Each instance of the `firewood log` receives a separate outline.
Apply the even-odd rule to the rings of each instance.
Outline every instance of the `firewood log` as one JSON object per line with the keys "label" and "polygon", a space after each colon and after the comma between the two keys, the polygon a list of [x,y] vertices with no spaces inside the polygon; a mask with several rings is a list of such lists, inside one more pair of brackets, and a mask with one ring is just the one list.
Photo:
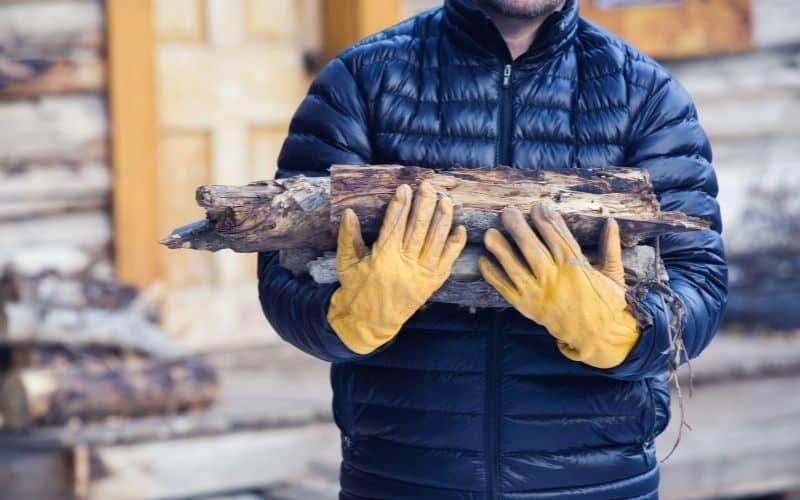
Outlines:
{"label": "firewood log", "polygon": [[327,250],[335,248],[335,235],[342,212],[349,207],[360,217],[362,230],[367,238],[377,234],[385,207],[398,185],[405,183],[415,188],[425,179],[439,192],[450,196],[454,203],[454,223],[466,225],[470,242],[479,243],[485,230],[491,227],[501,229],[498,216],[505,206],[515,206],[527,212],[533,202],[542,202],[561,213],[578,241],[583,245],[595,245],[606,218],[613,217],[618,221],[624,245],[631,246],[648,237],[666,233],[708,228],[709,222],[677,212],[662,212],[645,170],[620,168],[559,171],[544,170],[528,171],[507,168],[434,170],[403,166],[333,165],[330,177],[309,178],[300,176],[277,180],[255,182],[242,186],[200,186],[196,193],[197,203],[207,211],[207,219],[175,229],[159,242],[171,248],[190,248],[216,251],[227,247],[238,252],[307,248]]}
{"label": "firewood log", "polygon": [[62,424],[72,419],[93,420],[111,416],[124,416],[128,417],[172,413],[185,410],[206,408],[215,401],[219,388],[217,374],[213,367],[201,359],[182,359],[163,361],[141,358],[136,359],[98,358],[62,365],[27,368],[11,371],[0,388],[0,404],[5,426],[16,429],[45,424],[49,425]]}
{"label": "firewood log", "polygon": [[[455,263],[448,281],[430,297],[432,302],[448,303],[474,307],[500,308],[511,307],[496,291],[481,278],[477,264],[477,258],[482,253],[479,247],[471,245],[466,247]],[[639,245],[629,248],[624,248],[622,253],[626,284],[634,285],[645,280],[657,280],[666,281],[667,277],[663,267],[656,269],[655,252],[653,247]],[[318,283],[323,284],[338,282],[335,265],[335,253],[327,252],[306,264],[308,274]],[[586,249],[587,258],[593,263],[598,259],[595,249]],[[303,272],[297,268],[295,272]]]}
{"label": "firewood log", "polygon": [[[437,192],[450,197],[454,204],[454,224],[465,224],[470,244],[479,244],[486,229],[492,227],[503,231],[498,216],[506,206],[516,206],[526,213],[535,202],[543,203],[560,213],[580,244],[588,251],[597,244],[603,226],[608,218],[615,218],[619,224],[623,246],[637,250],[624,252],[624,264],[630,284],[650,279],[665,279],[667,274],[655,272],[657,263],[654,252],[636,248],[637,243],[659,234],[706,229],[710,222],[678,212],[662,212],[645,170],[621,168],[525,171],[511,168],[479,169],[458,168],[442,171],[406,166],[333,165],[329,177],[293,177],[277,180],[255,182],[242,186],[200,186],[196,193],[197,203],[207,211],[207,219],[177,228],[159,242],[171,248],[188,248],[215,251],[226,248],[239,252],[281,250],[281,263],[296,272],[308,271],[320,283],[336,281],[332,258],[313,261],[326,250],[335,250],[335,235],[344,209],[352,209],[358,214],[366,241],[376,237],[386,206],[398,185],[406,183],[415,189],[423,180],[431,183]],[[457,264],[472,271],[470,276],[452,277],[433,297],[435,301],[482,307],[503,307],[508,305],[477,275],[477,250],[467,250]]]}
{"label": "firewood log", "polygon": [[136,351],[157,356],[166,356],[175,353],[175,346],[170,337],[156,324],[150,321],[145,314],[134,308],[118,309],[52,307],[44,304],[17,302],[0,303],[0,345],[44,345],[53,344],[77,347],[86,346],[103,346]]}

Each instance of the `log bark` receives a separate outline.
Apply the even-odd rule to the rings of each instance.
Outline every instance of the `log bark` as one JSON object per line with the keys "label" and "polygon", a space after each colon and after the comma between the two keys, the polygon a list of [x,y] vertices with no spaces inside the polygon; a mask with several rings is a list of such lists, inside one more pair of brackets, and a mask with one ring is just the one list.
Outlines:
{"label": "log bark", "polygon": [[30,276],[14,272],[6,273],[0,283],[0,300],[30,303],[35,303],[52,307],[68,307],[79,308],[92,307],[104,309],[120,309],[128,306],[136,296],[136,288],[132,286],[110,281],[87,278],[63,278],[51,275],[40,276]]}
{"label": "log bark", "polygon": [[[466,247],[455,263],[448,281],[431,297],[431,301],[472,307],[495,308],[511,307],[492,287],[482,280],[477,264],[477,258],[482,252],[480,247],[471,245]],[[632,285],[648,280],[668,281],[668,277],[664,271],[663,265],[659,265],[660,274],[656,275],[655,251],[653,247],[639,245],[623,249],[623,261],[626,283]],[[335,265],[335,253],[328,252],[307,263],[307,272],[317,283],[325,284],[338,282]],[[586,256],[593,264],[597,261],[596,249],[585,249]],[[303,269],[295,268],[295,272],[302,273]]]}
{"label": "log bark", "polygon": [[[83,362],[87,359],[98,359],[122,356],[123,354],[119,349],[103,347],[84,347],[76,348],[52,345],[44,346],[35,346],[16,346],[10,350],[8,359],[7,370],[29,368],[58,367],[66,367],[72,364]],[[125,356],[136,356],[126,351]]]}
{"label": "log bark", "polygon": [[28,2],[3,6],[0,15],[0,98],[19,97],[34,97],[44,94],[82,92],[100,92],[105,84],[103,53],[103,7],[101,2],[94,0],[87,2],[46,2],[34,3]]}
{"label": "log bark", "polygon": [[307,178],[301,176],[285,179],[252,183],[242,187],[222,186],[201,186],[197,191],[197,202],[208,211],[206,219],[176,229],[159,242],[171,248],[194,248],[214,251],[225,248],[240,252],[302,248],[331,249],[335,247],[335,234],[342,211],[349,208],[358,214],[366,238],[377,234],[385,207],[397,186],[404,182],[416,188],[424,179],[433,184],[437,191],[453,198],[455,223],[466,225],[470,242],[480,242],[484,231],[490,227],[500,228],[498,215],[505,206],[516,206],[526,212],[533,202],[542,202],[559,211],[581,244],[595,245],[606,218],[613,217],[618,221],[624,245],[631,246],[648,237],[666,233],[708,228],[708,222],[676,212],[661,212],[645,170],[623,168],[561,171],[540,170],[529,172],[508,168],[486,169],[455,169],[441,172],[415,167],[398,166],[334,165],[331,169],[331,177]]}
{"label": "log bark", "polygon": [[10,221],[77,211],[106,210],[110,201],[111,187],[111,174],[109,168],[105,165],[95,163],[90,165],[72,166],[54,166],[46,168],[24,168],[10,173],[0,168],[0,221]]}
{"label": "log bark", "polygon": [[159,242],[171,248],[189,248],[214,251],[227,248],[240,252],[251,252],[292,248],[312,248],[327,249],[336,248],[330,220],[331,209],[329,195],[330,181],[328,177],[309,178],[298,176],[286,179],[253,182],[243,186],[199,186],[195,196],[199,205],[207,210],[206,219],[183,226],[174,230]]}
{"label": "log bark", "polygon": [[82,277],[64,277],[52,274],[38,275],[33,276],[14,271],[5,273],[0,281],[0,302],[20,302],[45,306],[51,308],[71,308],[78,309],[91,308],[113,310],[119,310],[132,306],[135,300],[139,300],[139,293],[136,287],[111,280],[104,280]]}
{"label": "log bark", "polygon": [[14,127],[0,127],[0,143],[4,144],[0,156],[0,170],[15,171],[32,168],[106,164],[108,147],[108,118],[104,96],[92,94],[47,96],[32,100],[24,99],[6,101],[0,100],[0,123],[15,123]]}
{"label": "log bark", "polygon": [[676,212],[662,212],[646,171],[639,169],[546,170],[526,171],[509,168],[481,169],[454,169],[440,172],[416,167],[386,167],[334,166],[331,172],[331,218],[336,227],[344,209],[351,208],[358,215],[365,235],[376,236],[382,220],[383,211],[398,185],[406,183],[415,188],[424,180],[432,184],[437,191],[453,198],[455,224],[465,224],[471,242],[480,243],[486,229],[492,227],[502,230],[498,217],[503,208],[514,205],[526,213],[534,202],[544,203],[562,214],[575,237],[583,245],[596,245],[606,218],[617,218],[624,246],[631,246],[648,237],[667,232],[676,232],[706,227],[701,221]]}
{"label": "log bark", "polygon": [[0,97],[33,97],[45,94],[59,94],[83,92],[100,92],[105,82],[105,66],[96,53],[92,60],[82,60],[78,57],[66,54],[53,56],[45,53],[46,47],[42,47],[41,50],[34,50],[27,54],[20,54],[21,58],[0,57]]}
{"label": "log bark", "polygon": [[127,360],[111,358],[88,360],[66,366],[21,369],[11,372],[5,379],[0,390],[0,404],[6,426],[17,429],[38,425],[62,424],[72,419],[93,420],[111,416],[128,417],[170,413],[209,407],[218,395],[219,386],[216,371],[207,363],[199,359],[187,359],[163,361],[144,359]]}
{"label": "log bark", "polygon": [[73,346],[103,346],[142,352],[158,356],[167,356],[173,354],[176,348],[170,337],[156,324],[150,321],[145,314],[135,308],[112,310],[97,308],[81,308],[51,307],[46,304],[41,304],[18,302],[8,302],[0,306],[0,344],[11,345],[44,345],[53,344]]}

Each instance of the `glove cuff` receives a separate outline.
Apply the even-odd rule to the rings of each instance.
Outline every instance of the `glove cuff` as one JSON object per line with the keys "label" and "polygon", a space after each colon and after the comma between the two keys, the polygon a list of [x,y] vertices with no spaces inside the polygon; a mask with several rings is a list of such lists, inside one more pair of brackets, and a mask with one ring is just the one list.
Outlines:
{"label": "glove cuff", "polygon": [[579,346],[572,346],[562,341],[558,341],[558,348],[563,355],[572,360],[579,361],[596,368],[606,369],[618,366],[625,360],[635,345],[639,338],[641,330],[637,320],[628,310],[623,310],[614,320],[605,331],[601,332]]}
{"label": "glove cuff", "polygon": [[391,340],[399,331],[402,325],[374,325],[352,310],[352,302],[348,304],[339,288],[332,294],[326,317],[331,328],[347,348],[358,354],[364,355],[372,352]]}

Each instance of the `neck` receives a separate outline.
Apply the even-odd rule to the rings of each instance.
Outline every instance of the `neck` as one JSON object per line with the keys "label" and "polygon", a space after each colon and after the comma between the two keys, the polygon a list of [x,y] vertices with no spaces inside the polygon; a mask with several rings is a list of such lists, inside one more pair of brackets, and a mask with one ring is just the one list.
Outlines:
{"label": "neck", "polygon": [[536,17],[528,19],[522,19],[505,16],[491,7],[488,2],[480,1],[478,2],[484,10],[490,17],[502,36],[513,61],[521,55],[530,47],[534,40],[539,29],[547,17],[553,13],[560,10],[564,7],[566,0],[563,0],[557,5]]}

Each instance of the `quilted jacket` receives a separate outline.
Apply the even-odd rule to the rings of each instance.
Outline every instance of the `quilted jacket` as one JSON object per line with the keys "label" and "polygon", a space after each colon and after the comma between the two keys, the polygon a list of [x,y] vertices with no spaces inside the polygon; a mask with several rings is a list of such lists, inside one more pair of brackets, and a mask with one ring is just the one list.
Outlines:
{"label": "quilted jacket", "polygon": [[[660,237],[660,247],[671,289],[683,311],[682,334],[688,356],[696,357],[713,338],[727,299],[727,268],[720,236],[721,224],[710,147],[689,95],[660,65],[579,15],[575,0],[546,20],[528,51],[513,61],[496,27],[473,0],[447,0],[444,4],[365,39],[341,52],[318,74],[292,120],[278,160],[278,177],[326,175],[330,164],[403,164],[437,168],[509,166],[522,169],[624,166],[647,169],[663,208],[710,219],[712,229]],[[669,393],[662,376],[668,367],[669,321],[674,312],[655,289],[639,303],[645,313],[641,337],[624,363],[612,369],[598,369],[563,358],[548,332],[512,309],[471,311],[457,306],[430,303],[411,318],[394,340],[369,355],[356,355],[341,343],[326,321],[327,306],[335,285],[319,286],[280,267],[275,252],[261,252],[258,259],[259,295],[265,316],[282,338],[313,356],[331,362],[334,419],[341,432],[342,460],[340,473],[341,499],[656,499],[659,475],[653,440],[669,421]]]}

